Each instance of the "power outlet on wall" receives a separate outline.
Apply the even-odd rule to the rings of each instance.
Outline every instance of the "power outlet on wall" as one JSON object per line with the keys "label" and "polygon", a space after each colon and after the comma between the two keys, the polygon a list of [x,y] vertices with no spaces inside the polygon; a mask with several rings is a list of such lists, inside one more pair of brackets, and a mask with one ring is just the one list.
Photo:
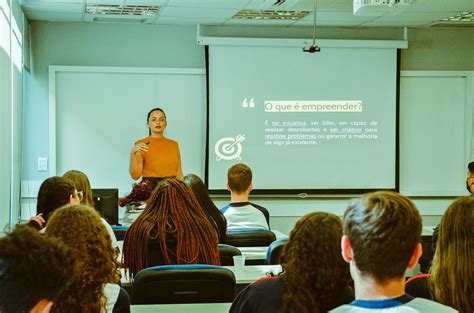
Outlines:
{"label": "power outlet on wall", "polygon": [[48,169],[48,158],[46,157],[38,157],[37,162],[37,170],[40,171],[47,171]]}

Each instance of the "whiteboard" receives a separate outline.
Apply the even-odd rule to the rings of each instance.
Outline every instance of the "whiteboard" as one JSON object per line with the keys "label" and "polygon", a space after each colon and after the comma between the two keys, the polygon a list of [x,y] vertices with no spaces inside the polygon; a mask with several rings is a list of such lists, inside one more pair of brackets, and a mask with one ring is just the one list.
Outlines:
{"label": "whiteboard", "polygon": [[[135,140],[147,136],[146,115],[151,108],[159,106],[166,111],[168,119],[167,137],[178,141],[181,151],[184,174],[195,173],[204,179],[206,117],[205,104],[205,71],[201,69],[166,69],[50,66],[50,147],[51,175],[62,175],[66,170],[75,169],[84,171],[89,177],[94,188],[119,188],[122,195],[130,191],[132,181],[128,173],[129,151]],[[473,85],[471,72],[402,72],[400,86],[400,170],[400,192],[409,196],[453,196],[466,194],[464,183],[467,164],[470,160],[472,123]]]}
{"label": "whiteboard", "polygon": [[146,125],[146,116],[150,109],[157,107],[163,108],[167,115],[168,123],[165,136],[178,142],[181,150],[183,173],[194,173],[202,177],[204,173],[205,139],[205,80],[204,69],[157,69],[82,67],[50,67],[50,76],[53,72],[53,96],[50,100],[52,121],[50,138],[52,148],[56,151],[51,153],[52,175],[62,175],[66,170],[76,169],[85,172],[91,181],[93,188],[118,188],[122,195],[130,191],[133,181],[128,173],[129,159],[129,152],[135,141],[149,135]]}
{"label": "whiteboard", "polygon": [[466,194],[465,182],[470,153],[470,141],[472,129],[472,103],[469,99],[470,74],[446,72],[402,72],[400,87],[400,192],[409,196],[449,196]]}

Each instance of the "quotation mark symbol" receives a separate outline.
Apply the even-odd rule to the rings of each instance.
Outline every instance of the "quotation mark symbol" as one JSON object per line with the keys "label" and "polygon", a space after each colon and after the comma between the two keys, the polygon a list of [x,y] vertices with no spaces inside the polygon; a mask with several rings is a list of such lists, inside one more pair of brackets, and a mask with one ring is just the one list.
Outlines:
{"label": "quotation mark symbol", "polygon": [[245,108],[254,108],[255,106],[254,98],[251,98],[249,102],[248,98],[245,98],[242,102],[242,107]]}

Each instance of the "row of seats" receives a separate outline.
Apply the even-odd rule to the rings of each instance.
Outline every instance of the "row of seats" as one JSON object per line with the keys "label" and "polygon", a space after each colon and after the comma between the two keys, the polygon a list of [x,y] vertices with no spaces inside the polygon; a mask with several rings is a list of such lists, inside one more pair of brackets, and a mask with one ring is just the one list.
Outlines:
{"label": "row of seats", "polygon": [[[241,247],[266,246],[268,246],[277,239],[273,232],[269,230],[255,229],[235,229],[227,231],[227,236],[226,243],[230,245]],[[124,240],[125,234],[130,226],[112,226],[112,228],[118,241]]]}
{"label": "row of seats", "polygon": [[[279,257],[282,248],[287,239],[276,240],[275,234],[272,231],[255,229],[244,229],[240,230],[232,230],[227,233],[227,244],[219,244],[219,250],[221,265],[225,266],[229,266],[233,265],[233,256],[242,254],[237,247],[263,247],[268,246],[267,255],[264,264],[279,264]],[[112,226],[117,239],[120,241],[124,239],[126,231],[128,230],[128,226]],[[259,264],[253,260],[252,260],[247,260],[246,265]]]}
{"label": "row of seats", "polygon": [[134,276],[132,295],[131,296],[132,304],[161,304],[184,303],[217,303],[232,302],[234,298],[236,285],[236,280],[232,271],[226,268],[219,266],[200,264],[194,264],[190,265],[168,265],[152,267],[144,269]]}
{"label": "row of seats", "polygon": [[[160,304],[183,303],[218,303],[233,302],[236,290],[236,280],[233,272],[223,266],[233,266],[233,256],[242,254],[237,247],[268,246],[265,264],[279,264],[279,257],[287,239],[275,240],[275,233],[267,231],[247,229],[245,230],[235,230],[227,232],[227,244],[218,244],[221,266],[206,265],[202,264],[180,265],[165,265],[146,268],[135,275],[131,295],[132,304]],[[118,241],[124,239],[128,226],[112,226]],[[246,264],[252,264],[252,260],[247,260]]]}

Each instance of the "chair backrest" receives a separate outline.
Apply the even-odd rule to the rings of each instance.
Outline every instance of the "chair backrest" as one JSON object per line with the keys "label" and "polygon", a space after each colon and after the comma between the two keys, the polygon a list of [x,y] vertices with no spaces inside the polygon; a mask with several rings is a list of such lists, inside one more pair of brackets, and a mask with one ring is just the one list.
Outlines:
{"label": "chair backrest", "polygon": [[115,235],[117,240],[119,241],[123,241],[126,233],[129,227],[130,226],[120,226],[114,225],[112,226],[111,226],[113,231]]}
{"label": "chair backrest", "polygon": [[240,255],[241,255],[241,251],[237,248],[235,246],[224,244],[219,244],[218,247],[221,265],[224,266],[233,266],[233,256]]}
{"label": "chair backrest", "polygon": [[161,304],[184,303],[209,303],[232,302],[234,298],[236,282],[234,274],[231,270],[218,266],[199,264],[191,265],[170,265],[158,266],[144,269],[135,275],[133,283],[132,304]]}
{"label": "chair backrest", "polygon": [[277,239],[273,232],[269,230],[255,229],[234,229],[227,231],[227,236],[226,243],[238,247],[268,246]]}
{"label": "chair backrest", "polygon": [[267,250],[267,252],[265,262],[266,265],[272,265],[281,264],[280,261],[280,256],[284,246],[288,241],[288,238],[284,238],[275,241],[270,244]]}

